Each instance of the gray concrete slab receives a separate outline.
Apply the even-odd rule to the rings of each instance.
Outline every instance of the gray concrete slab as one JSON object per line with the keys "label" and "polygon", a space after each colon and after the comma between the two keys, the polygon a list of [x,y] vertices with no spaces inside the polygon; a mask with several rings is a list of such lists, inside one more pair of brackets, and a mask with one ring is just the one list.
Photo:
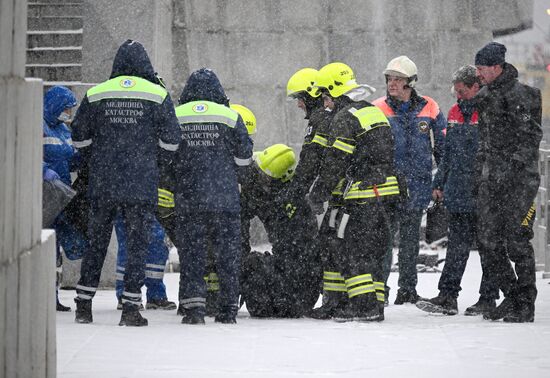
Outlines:
{"label": "gray concrete slab", "polygon": [[3,347],[5,355],[5,378],[13,378],[17,377],[17,355],[18,333],[18,309],[19,301],[18,284],[19,270],[18,263],[14,262],[6,267],[7,268],[6,293],[6,326]]}
{"label": "gray concrete slab", "polygon": [[31,326],[31,351],[30,355],[31,359],[32,373],[33,377],[46,377],[46,341],[47,313],[48,309],[47,302],[49,298],[48,293],[50,289],[51,285],[46,285],[43,283],[48,282],[48,275],[46,271],[43,267],[50,263],[51,253],[43,253],[44,245],[40,244],[33,247],[32,266],[32,283],[31,298],[34,314],[40,314],[40,316],[34,316]]}
{"label": "gray concrete slab", "polygon": [[[6,329],[8,325],[7,322],[7,315],[6,310],[8,302],[7,293],[7,283],[8,285],[7,276],[7,264],[0,264],[0,339],[6,340]],[[6,346],[5,341],[0,348],[0,376],[5,376],[6,368],[5,352]]]}
{"label": "gray concrete slab", "polygon": [[31,292],[32,284],[32,267],[33,257],[29,250],[19,256],[18,261],[19,276],[18,285],[18,312],[17,333],[18,337],[17,350],[17,373],[18,377],[30,377],[32,374],[32,365],[31,350],[32,334],[31,327],[33,319],[38,315],[34,311]]}

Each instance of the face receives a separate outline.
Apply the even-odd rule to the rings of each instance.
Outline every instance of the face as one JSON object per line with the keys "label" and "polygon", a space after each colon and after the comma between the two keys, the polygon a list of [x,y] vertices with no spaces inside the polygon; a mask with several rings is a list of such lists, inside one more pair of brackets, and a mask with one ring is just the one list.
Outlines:
{"label": "face", "polygon": [[407,79],[405,78],[389,75],[387,77],[387,88],[389,95],[403,101],[408,101],[411,93],[411,89],[407,87]]}
{"label": "face", "polygon": [[69,123],[72,121],[73,109],[74,108],[67,108],[63,110],[63,111],[58,117],[58,119],[68,124]]}
{"label": "face", "polygon": [[469,87],[462,82],[458,82],[453,85],[455,94],[457,100],[469,100],[473,98],[477,93],[479,90],[479,85],[478,83],[474,83],[471,87]]}
{"label": "face", "polygon": [[325,94],[322,95],[324,107],[330,109],[331,111],[335,109],[335,104],[333,98]]}
{"label": "face", "polygon": [[297,104],[298,108],[302,109],[305,113],[306,111],[306,106],[304,100],[302,98],[298,98],[297,100]]}
{"label": "face", "polygon": [[490,66],[485,66],[478,65],[476,66],[477,72],[477,74],[480,79],[481,83],[485,85],[492,83],[502,72],[502,68],[500,65]]}

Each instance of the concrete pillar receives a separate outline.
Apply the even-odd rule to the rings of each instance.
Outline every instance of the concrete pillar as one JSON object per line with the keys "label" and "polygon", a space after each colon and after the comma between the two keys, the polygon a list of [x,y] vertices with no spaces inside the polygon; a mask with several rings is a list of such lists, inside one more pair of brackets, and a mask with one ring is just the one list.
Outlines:
{"label": "concrete pillar", "polygon": [[2,180],[0,187],[0,340],[0,377],[56,377],[55,314],[55,235],[51,232],[42,233],[41,227],[42,217],[42,80],[24,78],[26,43],[27,13],[27,2],[18,0],[0,0],[0,100],[0,176]]}

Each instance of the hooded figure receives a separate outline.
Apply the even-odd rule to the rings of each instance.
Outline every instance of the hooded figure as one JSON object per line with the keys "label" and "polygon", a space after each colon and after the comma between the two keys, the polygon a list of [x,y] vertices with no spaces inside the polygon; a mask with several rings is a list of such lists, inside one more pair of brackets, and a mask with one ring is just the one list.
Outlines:
{"label": "hooded figure", "polygon": [[145,49],[139,42],[128,40],[120,46],[116,54],[110,79],[88,90],[73,123],[73,137],[75,146],[86,154],[89,173],[88,196],[90,203],[88,230],[90,245],[83,258],[80,281],[77,286],[77,302],[76,321],[80,323],[92,323],[91,302],[97,287],[116,215],[120,214],[127,232],[128,256],[124,278],[124,289],[122,296],[123,310],[120,325],[137,326],[147,325],[147,320],[140,316],[138,309],[141,304],[141,288],[144,281],[145,259],[153,225],[159,177],[158,154],[159,148],[171,155],[177,150],[181,137],[171,98],[156,75]]}
{"label": "hooded figure", "polygon": [[228,100],[218,78],[212,70],[203,68],[192,73],[184,87],[176,113],[182,131],[183,145],[178,151],[175,161],[174,190],[177,230],[175,243],[179,253],[181,270],[180,281],[180,308],[178,312],[183,314],[182,324],[204,324],[206,297],[206,284],[203,278],[206,264],[207,246],[210,241],[216,257],[216,265],[220,284],[219,307],[216,321],[234,324],[238,308],[240,252],[240,208],[237,168],[251,164],[252,144],[242,119],[237,112],[229,108]]}
{"label": "hooded figure", "polygon": [[61,86],[54,86],[44,96],[43,118],[44,154],[44,169],[48,168],[56,172],[65,184],[70,185],[71,181],[70,174],[73,160],[76,156],[76,150],[73,146],[71,136],[71,132],[67,126],[61,119],[68,121],[71,117],[63,111],[76,107],[77,103],[75,96],[68,88]]}

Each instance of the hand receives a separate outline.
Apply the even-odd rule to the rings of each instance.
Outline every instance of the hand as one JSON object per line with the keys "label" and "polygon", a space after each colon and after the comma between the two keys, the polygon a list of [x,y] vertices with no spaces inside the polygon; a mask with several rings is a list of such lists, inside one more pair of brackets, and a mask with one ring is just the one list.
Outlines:
{"label": "hand", "polygon": [[444,195],[443,191],[438,189],[434,189],[432,192],[432,197],[435,202],[442,202],[444,197]]}
{"label": "hand", "polygon": [[60,175],[59,177],[58,173],[53,170],[48,168],[44,173],[44,178],[43,176],[44,181],[47,181],[60,180]]}

